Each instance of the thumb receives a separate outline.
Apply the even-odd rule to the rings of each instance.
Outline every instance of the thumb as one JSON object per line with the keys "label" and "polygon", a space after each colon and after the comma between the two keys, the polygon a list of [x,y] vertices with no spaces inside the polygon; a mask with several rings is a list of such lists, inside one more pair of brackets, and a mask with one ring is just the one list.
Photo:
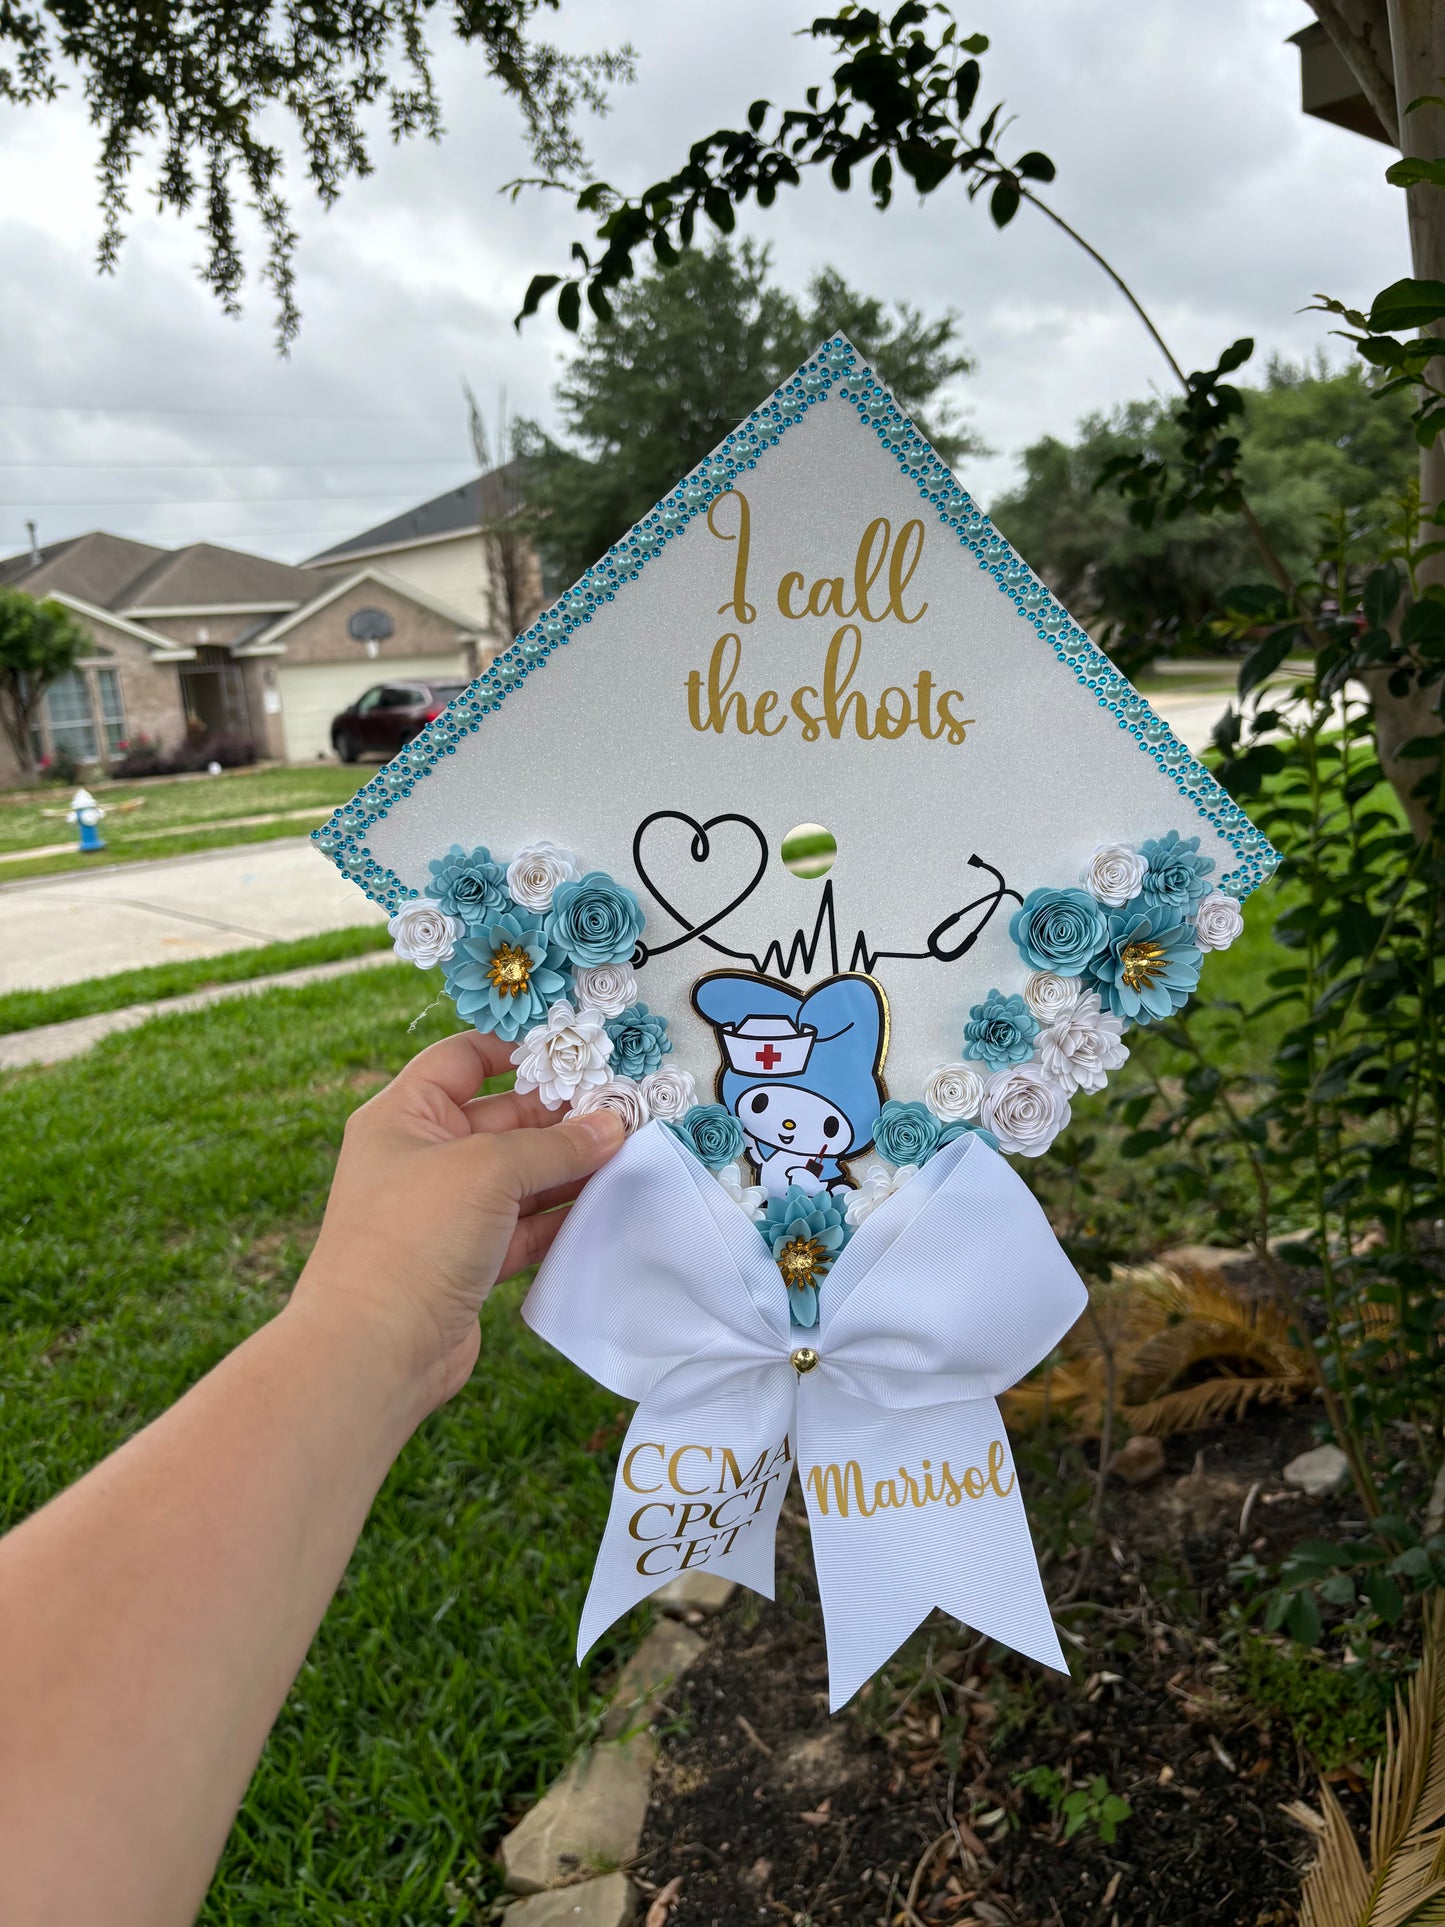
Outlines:
{"label": "thumb", "polygon": [[517,1129],[483,1140],[498,1153],[505,1184],[517,1204],[525,1198],[586,1178],[607,1162],[621,1146],[625,1135],[623,1123],[612,1111],[600,1110],[550,1127]]}

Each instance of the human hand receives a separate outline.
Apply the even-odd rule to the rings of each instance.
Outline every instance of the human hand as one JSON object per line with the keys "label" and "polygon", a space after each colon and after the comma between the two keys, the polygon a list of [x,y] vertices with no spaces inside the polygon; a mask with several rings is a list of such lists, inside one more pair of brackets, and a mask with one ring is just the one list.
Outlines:
{"label": "human hand", "polygon": [[532,1094],[475,1095],[483,1080],[511,1069],[508,1048],[495,1039],[468,1030],[424,1049],[387,1087],[349,1117],[318,1243],[297,1285],[290,1310],[299,1317],[373,1326],[393,1345],[425,1411],[451,1397],[468,1378],[479,1352],[478,1311],[497,1279],[540,1261],[583,1182],[619,1148],[625,1134],[617,1116],[605,1110],[565,1121]]}

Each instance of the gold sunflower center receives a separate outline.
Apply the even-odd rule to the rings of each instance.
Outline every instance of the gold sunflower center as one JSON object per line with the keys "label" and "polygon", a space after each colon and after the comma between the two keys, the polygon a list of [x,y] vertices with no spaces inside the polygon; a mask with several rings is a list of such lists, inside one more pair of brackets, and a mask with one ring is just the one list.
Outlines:
{"label": "gold sunflower center", "polygon": [[798,1237],[783,1246],[777,1254],[777,1262],[785,1282],[790,1288],[801,1289],[814,1285],[826,1267],[827,1255],[820,1242],[810,1237]]}
{"label": "gold sunflower center", "polygon": [[1167,964],[1167,953],[1158,943],[1145,940],[1126,945],[1120,954],[1123,982],[1132,989],[1148,988],[1162,975]]}
{"label": "gold sunflower center", "polygon": [[514,997],[528,988],[532,966],[526,950],[514,944],[504,942],[494,952],[486,974],[495,988],[504,995]]}

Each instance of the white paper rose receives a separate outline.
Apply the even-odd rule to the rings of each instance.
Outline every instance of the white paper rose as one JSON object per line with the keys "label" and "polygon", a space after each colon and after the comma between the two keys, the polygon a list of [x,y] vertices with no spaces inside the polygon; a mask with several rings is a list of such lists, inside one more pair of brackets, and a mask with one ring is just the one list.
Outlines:
{"label": "white paper rose", "polygon": [[1099,996],[1089,991],[1079,997],[1073,1007],[1040,1032],[1035,1044],[1041,1066],[1067,1095],[1079,1090],[1092,1092],[1104,1089],[1108,1072],[1120,1067],[1129,1057],[1129,1049],[1122,1043],[1123,1019],[1103,1011]]}
{"label": "white paper rose", "polygon": [[608,1078],[604,1083],[591,1085],[579,1093],[571,1107],[569,1115],[580,1116],[603,1110],[611,1111],[621,1119],[627,1135],[631,1135],[649,1121],[647,1106],[638,1082],[622,1078]]}
{"label": "white paper rose", "polygon": [[1079,998],[1082,986],[1078,978],[1067,978],[1048,971],[1033,971],[1026,980],[1021,993],[1031,1013],[1042,1025],[1048,1025],[1071,1010]]}
{"label": "white paper rose", "polygon": [[1001,1152],[1036,1157],[1046,1151],[1059,1132],[1071,1121],[1069,1101],[1059,1084],[1034,1060],[998,1070],[989,1077],[980,1109],[980,1123],[996,1137]]}
{"label": "white paper rose", "polygon": [[715,1174],[724,1191],[753,1222],[759,1221],[765,1215],[767,1195],[763,1187],[746,1184],[743,1166],[738,1162],[724,1167]]}
{"label": "white paper rose", "polygon": [[517,852],[506,872],[507,889],[516,903],[533,912],[544,912],[551,908],[553,893],[559,884],[576,878],[579,874],[575,854],[546,840],[540,840]]}
{"label": "white paper rose", "polygon": [[977,1117],[984,1090],[984,1079],[975,1068],[965,1063],[957,1062],[940,1066],[930,1074],[923,1087],[923,1100],[930,1112],[944,1123],[971,1120]]}
{"label": "white paper rose", "polygon": [[615,1018],[638,1000],[638,987],[635,976],[625,962],[600,965],[576,968],[573,973],[573,986],[577,1006],[597,1011],[606,1018]]}
{"label": "white paper rose", "polygon": [[516,1068],[516,1089],[520,1092],[537,1091],[547,1109],[558,1109],[586,1090],[610,1082],[609,1061],[614,1047],[599,1014],[589,1011],[578,1012],[564,999],[550,1006],[546,1023],[527,1032],[511,1058]]}
{"label": "white paper rose", "polygon": [[857,1187],[849,1193],[844,1212],[846,1222],[855,1230],[882,1204],[916,1176],[921,1167],[915,1164],[899,1166],[896,1170],[879,1161],[872,1161],[863,1168]]}
{"label": "white paper rose", "polygon": [[1215,951],[1227,949],[1243,931],[1244,922],[1239,902],[1222,891],[1212,891],[1199,902],[1195,914],[1194,942],[1200,951]]}
{"label": "white paper rose", "polygon": [[1139,853],[1124,843],[1097,846],[1080,876],[1084,888],[1101,903],[1120,908],[1137,895],[1147,870],[1147,863]]}
{"label": "white paper rose", "polygon": [[426,969],[443,963],[451,956],[456,944],[465,933],[465,927],[459,919],[440,909],[433,900],[418,898],[405,903],[388,921],[388,932],[392,936],[397,957]]}
{"label": "white paper rose", "polygon": [[684,1070],[670,1067],[657,1069],[639,1080],[640,1088],[651,1117],[667,1121],[678,1119],[697,1102],[696,1084],[692,1074]]}

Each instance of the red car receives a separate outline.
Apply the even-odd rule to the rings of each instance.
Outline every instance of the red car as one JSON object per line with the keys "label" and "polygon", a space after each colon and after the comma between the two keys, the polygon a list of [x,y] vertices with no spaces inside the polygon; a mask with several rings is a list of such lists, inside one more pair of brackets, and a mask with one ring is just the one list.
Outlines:
{"label": "red car", "polygon": [[330,733],[333,749],[343,763],[355,763],[362,754],[377,753],[387,760],[441,713],[466,686],[464,682],[397,681],[372,686],[355,703],[332,719]]}

